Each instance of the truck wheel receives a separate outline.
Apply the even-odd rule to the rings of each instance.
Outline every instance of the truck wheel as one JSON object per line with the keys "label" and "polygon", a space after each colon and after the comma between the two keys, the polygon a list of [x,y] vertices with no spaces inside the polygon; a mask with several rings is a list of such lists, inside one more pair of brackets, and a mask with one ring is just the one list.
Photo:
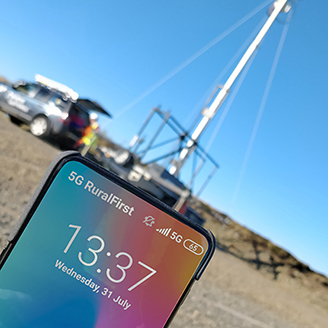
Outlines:
{"label": "truck wheel", "polygon": [[49,121],[46,117],[42,116],[38,116],[34,118],[30,124],[30,130],[33,135],[39,137],[47,137],[50,131],[50,125]]}

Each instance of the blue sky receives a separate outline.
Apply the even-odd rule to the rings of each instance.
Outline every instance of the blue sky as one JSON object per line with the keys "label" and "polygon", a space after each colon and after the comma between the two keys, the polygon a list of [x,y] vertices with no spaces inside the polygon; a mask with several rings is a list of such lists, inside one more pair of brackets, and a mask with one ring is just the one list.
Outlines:
{"label": "blue sky", "polygon": [[[223,84],[236,64],[231,66],[219,81],[218,78],[234,55],[265,20],[269,2],[261,0],[199,1],[170,0],[163,2],[142,0],[138,1],[21,1],[12,0],[2,3],[0,43],[0,74],[13,81],[20,79],[33,80],[35,72],[70,86],[81,95],[96,100],[111,112],[115,118],[107,126],[107,133],[113,139],[126,147],[153,107],[161,105],[163,110],[169,110],[187,129],[216,84]],[[311,1],[299,0],[296,4],[272,84],[246,165],[245,158],[272,65],[286,20],[283,15],[274,24],[258,50],[209,152],[221,166],[201,198],[237,221],[286,249],[313,269],[328,275],[327,252],[328,248],[327,191],[328,138],[326,101],[328,68],[326,57],[328,28],[326,16],[328,4],[325,0],[317,0],[315,7]],[[142,95],[216,38],[261,5],[263,9],[159,87],[142,99]],[[223,107],[202,137],[201,144],[206,145],[225,107]]]}

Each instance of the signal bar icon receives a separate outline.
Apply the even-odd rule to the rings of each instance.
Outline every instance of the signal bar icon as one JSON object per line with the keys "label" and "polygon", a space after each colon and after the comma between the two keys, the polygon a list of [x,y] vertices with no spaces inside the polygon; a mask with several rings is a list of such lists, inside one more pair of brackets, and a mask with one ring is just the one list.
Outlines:
{"label": "signal bar icon", "polygon": [[161,229],[156,229],[156,231],[163,235],[167,237],[169,234],[171,230],[171,228],[159,228]]}

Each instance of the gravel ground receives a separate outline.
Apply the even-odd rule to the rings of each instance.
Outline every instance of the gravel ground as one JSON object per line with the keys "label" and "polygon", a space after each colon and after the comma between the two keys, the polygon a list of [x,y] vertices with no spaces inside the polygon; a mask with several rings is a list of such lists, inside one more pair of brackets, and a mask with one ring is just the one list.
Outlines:
{"label": "gravel ground", "polygon": [[[231,328],[235,327],[264,328],[282,327],[287,328],[326,328],[328,324],[328,310],[311,303],[308,299],[293,292],[293,288],[287,288],[257,271],[248,264],[231,255],[218,250],[207,270],[199,282],[195,284],[191,292],[172,323],[171,328],[189,327],[187,328],[213,327]],[[50,162],[60,152],[56,148],[34,137],[25,129],[19,128],[10,123],[4,114],[0,112],[0,247],[4,247],[9,233],[39,182]]]}

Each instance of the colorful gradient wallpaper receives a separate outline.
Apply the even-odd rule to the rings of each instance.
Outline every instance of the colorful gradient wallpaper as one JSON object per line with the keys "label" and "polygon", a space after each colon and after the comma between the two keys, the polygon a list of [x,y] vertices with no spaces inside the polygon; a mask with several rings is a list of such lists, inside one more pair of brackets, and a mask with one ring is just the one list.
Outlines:
{"label": "colorful gradient wallpaper", "polygon": [[71,161],[64,165],[57,175],[0,272],[0,327],[13,328],[75,327],[84,328],[155,328],[164,326],[203,258],[206,254],[209,246],[206,238],[198,232],[100,175],[79,162]]}

